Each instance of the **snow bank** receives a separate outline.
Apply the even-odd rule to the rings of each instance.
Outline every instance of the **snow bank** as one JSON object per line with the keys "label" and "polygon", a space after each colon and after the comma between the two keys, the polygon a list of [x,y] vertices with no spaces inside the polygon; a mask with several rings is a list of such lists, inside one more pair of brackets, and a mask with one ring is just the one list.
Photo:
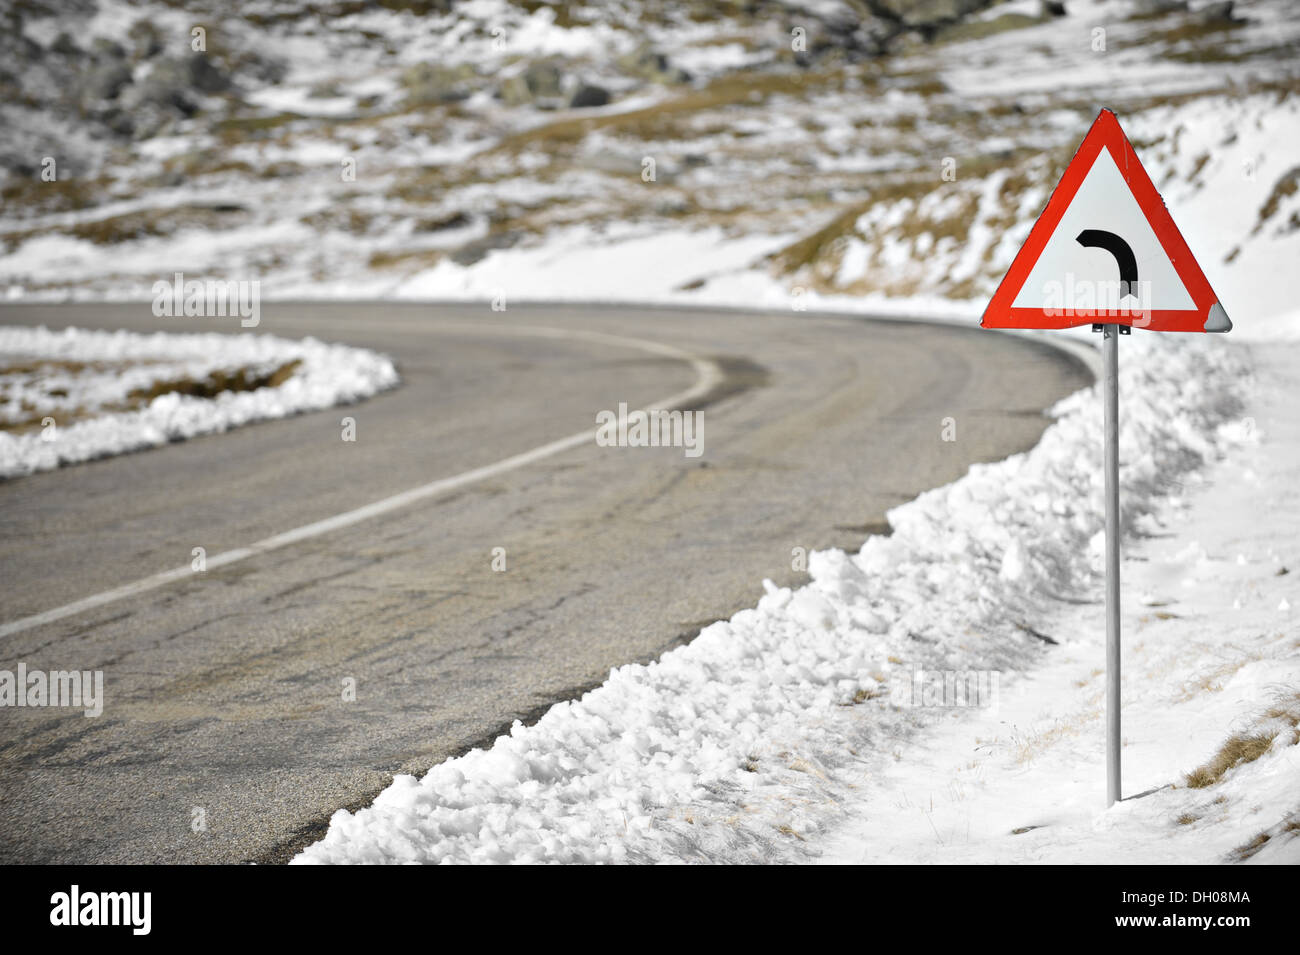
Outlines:
{"label": "snow bank", "polygon": [[74,409],[108,409],[134,389],[154,382],[204,378],[215,371],[233,371],[246,368],[269,371],[295,361],[301,362],[283,384],[250,391],[224,391],[209,399],[172,392],[159,395],[143,408],[122,412],[109,411],[61,426],[14,433],[0,431],[0,479],[226,430],[245,424],[359,400],[398,384],[398,374],[389,358],[367,350],[319,342],[312,338],[296,341],[265,335],[184,334],[93,331],[73,328],[53,332],[45,328],[0,327],[0,368],[45,361],[85,363],[90,367],[75,373],[10,374],[3,383],[4,411],[25,406],[39,414]]}
{"label": "snow bank", "polygon": [[[1288,817],[1294,826],[1300,765],[1300,634],[1292,605],[1296,601],[1294,570],[1300,563],[1300,422],[1292,411],[1300,378],[1300,344],[1253,349],[1257,379],[1246,419],[1221,426],[1242,442],[1213,466],[1191,475],[1123,554],[1122,778],[1125,800],[1105,811],[1103,798],[1105,774],[1105,622],[1099,603],[1063,604],[1037,627],[1059,640],[1040,667],[1002,682],[997,709],[956,711],[909,747],[906,761],[860,768],[851,819],[822,840],[822,862],[962,863],[1200,864],[1227,861],[1300,862],[1300,839],[1285,831]],[[1200,787],[1187,784],[1186,774],[1213,762],[1225,740],[1273,736],[1267,750]]]}
{"label": "snow bank", "polygon": [[[839,817],[854,765],[892,750],[896,741],[932,717],[890,699],[914,669],[1008,670],[1034,663],[1043,645],[1017,627],[1061,595],[1097,594],[1102,527],[1100,405],[1094,391],[1066,400],[1037,448],[996,464],[975,466],[965,477],[890,512],[893,536],[870,538],[856,556],[833,550],[810,555],[811,584],[794,591],[771,585],[757,607],[705,628],[696,640],[651,664],[618,667],[603,686],[577,701],[557,704],[533,728],[517,724],[491,747],[436,766],[421,780],[402,775],[367,810],[335,813],[326,837],[303,852],[294,862],[485,862],[764,861],[800,851],[802,839]],[[1131,529],[1186,470],[1221,452],[1233,431],[1216,427],[1237,413],[1245,373],[1241,355],[1218,339],[1137,334],[1122,343],[1124,522]]]}

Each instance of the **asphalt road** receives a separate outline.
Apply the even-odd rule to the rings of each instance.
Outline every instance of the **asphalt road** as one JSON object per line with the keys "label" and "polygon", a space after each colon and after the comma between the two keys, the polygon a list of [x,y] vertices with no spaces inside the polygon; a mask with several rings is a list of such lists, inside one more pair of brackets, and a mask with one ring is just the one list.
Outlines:
{"label": "asphalt road", "polygon": [[[9,624],[189,563],[195,545],[214,555],[511,457],[588,428],[593,439],[353,524],[0,638],[0,668],[104,670],[106,703],[100,718],[58,709],[0,709],[0,862],[280,862],[322,834],[333,810],[364,805],[398,772],[419,773],[602,681],[611,666],[654,658],[711,622],[757,602],[763,577],[793,584],[792,548],[858,547],[867,534],[884,530],[884,511],[985,462],[1031,447],[1047,423],[1040,410],[1092,380],[1083,364],[1039,343],[971,328],[803,315],[566,306],[510,307],[330,303],[264,305],[260,332],[361,344],[394,356],[404,385],[363,403],[0,483],[0,623]],[[709,360],[721,376],[702,399],[704,452],[596,446],[595,413],[658,400],[696,385],[700,365],[600,336],[648,339]],[[157,320],[144,305],[0,307],[0,324],[246,332],[233,320]],[[356,418],[358,441],[341,441],[342,416]],[[957,441],[942,441],[943,418],[955,418]],[[505,548],[506,570],[492,570],[493,548]],[[355,681],[356,701],[344,701],[344,680]]]}

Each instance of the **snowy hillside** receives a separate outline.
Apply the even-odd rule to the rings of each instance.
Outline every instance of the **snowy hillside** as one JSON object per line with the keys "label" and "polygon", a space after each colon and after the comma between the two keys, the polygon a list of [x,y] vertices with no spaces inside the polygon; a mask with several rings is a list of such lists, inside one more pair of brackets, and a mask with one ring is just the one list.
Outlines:
{"label": "snowy hillside", "polygon": [[[441,14],[436,3],[327,16],[307,2],[251,5],[234,21],[204,9],[97,0],[97,13],[74,38],[60,34],[56,17],[20,12],[16,56],[30,61],[3,113],[11,134],[0,226],[0,281],[13,298],[147,297],[160,261],[189,272],[261,281],[266,298],[394,295],[421,298],[661,298],[802,306],[831,297],[858,307],[931,311],[952,301],[978,312],[1100,105],[1115,109],[1217,283],[1230,259],[1293,261],[1298,247],[1296,173],[1286,147],[1300,132],[1296,103],[1300,14],[1284,0],[1207,4],[1076,0],[1045,14],[1037,2],[921,4],[940,20],[910,25],[840,2],[762,2],[728,17],[692,6],[624,3],[582,8],[476,0]],[[62,90],[64,106],[50,118],[51,89]],[[194,29],[203,28],[206,53],[192,51]],[[58,179],[41,179],[52,158]]]}

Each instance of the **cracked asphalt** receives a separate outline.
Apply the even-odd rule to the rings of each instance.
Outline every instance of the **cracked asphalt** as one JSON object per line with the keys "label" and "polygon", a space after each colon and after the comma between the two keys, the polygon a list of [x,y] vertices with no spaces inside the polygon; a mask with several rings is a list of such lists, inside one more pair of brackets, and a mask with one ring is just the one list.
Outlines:
{"label": "cracked asphalt", "polygon": [[[0,484],[0,621],[9,622],[187,563],[195,545],[216,554],[592,428],[592,443],[373,519],[2,639],[0,668],[104,670],[106,701],[98,719],[60,709],[0,709],[0,862],[279,862],[321,836],[333,811],[366,805],[396,773],[419,773],[600,682],[612,666],[650,659],[759,599],[763,577],[793,584],[792,548],[858,547],[867,534],[885,531],[885,510],[962,474],[973,462],[999,459],[1032,446],[1047,423],[1041,410],[1092,380],[1080,362],[1037,342],[971,328],[802,314],[589,306],[514,306],[500,314],[483,305],[269,303],[256,331],[364,345],[394,356],[404,385],[352,407],[308,414]],[[594,331],[661,342],[717,361],[727,377],[703,403],[704,454],[688,459],[680,449],[600,448],[594,438],[596,412],[643,404],[689,388],[695,375],[688,363],[592,340],[480,333],[466,323]],[[0,324],[243,333],[236,321],[157,319],[145,304],[0,307]],[[356,418],[358,441],[341,441],[342,416]],[[957,441],[940,440],[945,417],[956,419]],[[492,570],[493,548],[505,548],[506,570]],[[344,681],[355,681],[356,701],[344,700]]]}

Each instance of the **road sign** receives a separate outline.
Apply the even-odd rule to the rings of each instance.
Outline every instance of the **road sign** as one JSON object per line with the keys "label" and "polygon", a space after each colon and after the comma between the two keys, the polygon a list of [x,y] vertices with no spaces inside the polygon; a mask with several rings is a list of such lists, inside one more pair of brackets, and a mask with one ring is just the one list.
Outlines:
{"label": "road sign", "polygon": [[1106,749],[1108,806],[1121,799],[1120,720],[1120,532],[1118,450],[1118,337],[1132,326],[1157,331],[1227,332],[1233,327],[1111,110],[1101,110],[986,310],[980,325],[987,328],[1065,328],[1086,324],[1103,333],[1104,471],[1106,562]]}
{"label": "road sign", "polygon": [[1101,110],[983,315],[983,328],[1064,328],[1087,324],[1118,324],[1158,331],[1227,332],[1232,325],[1111,110]]}

